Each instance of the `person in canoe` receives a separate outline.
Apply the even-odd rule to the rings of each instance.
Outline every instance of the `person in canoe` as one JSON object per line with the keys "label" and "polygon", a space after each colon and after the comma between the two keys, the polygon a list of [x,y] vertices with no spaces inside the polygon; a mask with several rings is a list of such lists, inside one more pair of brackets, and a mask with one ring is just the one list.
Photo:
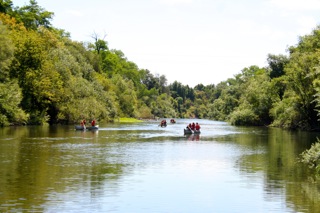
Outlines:
{"label": "person in canoe", "polygon": [[191,125],[191,130],[195,130],[195,124],[194,121]]}
{"label": "person in canoe", "polygon": [[166,127],[167,125],[166,120],[162,120],[160,124],[161,127]]}
{"label": "person in canoe", "polygon": [[192,127],[191,129],[192,125],[191,123],[185,128],[188,130],[192,131]]}
{"label": "person in canoe", "polygon": [[200,131],[200,126],[197,122],[195,125],[195,129],[196,131]]}
{"label": "person in canoe", "polygon": [[93,119],[91,123],[91,126],[94,127],[96,123],[95,119]]}
{"label": "person in canoe", "polygon": [[85,128],[86,130],[86,120],[84,118],[82,121],[81,119],[80,126],[82,126],[84,130]]}

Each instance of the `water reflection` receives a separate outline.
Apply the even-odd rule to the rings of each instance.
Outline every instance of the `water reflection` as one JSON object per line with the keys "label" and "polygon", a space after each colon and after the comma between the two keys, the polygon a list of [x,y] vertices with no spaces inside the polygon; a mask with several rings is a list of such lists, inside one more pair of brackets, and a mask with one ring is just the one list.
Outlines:
{"label": "water reflection", "polygon": [[[316,141],[317,133],[295,132],[281,130],[279,129],[269,128],[259,134],[242,134],[234,140],[243,147],[248,147],[248,153],[241,156],[237,162],[237,166],[239,167],[241,173],[246,177],[249,173],[256,174],[262,172],[266,175],[263,176],[264,184],[264,193],[265,199],[269,201],[278,200],[282,200],[296,212],[316,212],[315,209],[320,207],[320,206],[315,207],[314,202],[320,199],[319,189],[311,192],[303,189],[306,185],[313,189],[316,185],[308,181],[308,177],[305,172],[307,171],[302,164],[297,164],[297,158],[302,151],[309,147],[311,142]],[[295,202],[298,200],[304,200],[304,202]],[[305,196],[312,198],[309,201]],[[305,193],[298,193],[302,191]]]}
{"label": "water reflection", "polygon": [[0,129],[0,212],[152,212],[156,211],[161,212],[316,212],[320,205],[319,185],[314,181],[309,181],[305,168],[296,164],[296,157],[316,139],[317,133],[292,132],[269,128],[236,128],[225,123],[198,119],[202,131],[200,135],[184,135],[183,129],[191,120],[177,119],[177,124],[170,124],[165,128],[158,127],[158,122],[147,122],[139,124],[108,124],[95,131],[76,131],[71,127],[60,126],[52,127],[13,127]]}
{"label": "water reflection", "polygon": [[188,141],[199,141],[200,139],[200,134],[185,134],[185,138],[186,137]]}

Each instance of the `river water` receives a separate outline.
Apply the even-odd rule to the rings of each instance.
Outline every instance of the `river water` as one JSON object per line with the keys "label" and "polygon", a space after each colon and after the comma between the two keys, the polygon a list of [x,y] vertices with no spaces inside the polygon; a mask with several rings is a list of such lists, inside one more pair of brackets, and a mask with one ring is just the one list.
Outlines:
{"label": "river water", "polygon": [[[73,126],[8,127],[0,129],[0,212],[118,212],[139,213],[164,212],[173,213],[252,212],[320,212],[320,187],[311,174],[296,161],[301,152],[310,147],[319,135],[315,133],[286,131],[278,129],[260,127],[248,128],[231,126],[221,121],[178,119],[176,124],[170,124],[165,128],[161,128],[156,121],[128,124],[100,124],[100,131],[75,131]],[[185,136],[182,129],[190,122],[200,122],[202,134]]]}

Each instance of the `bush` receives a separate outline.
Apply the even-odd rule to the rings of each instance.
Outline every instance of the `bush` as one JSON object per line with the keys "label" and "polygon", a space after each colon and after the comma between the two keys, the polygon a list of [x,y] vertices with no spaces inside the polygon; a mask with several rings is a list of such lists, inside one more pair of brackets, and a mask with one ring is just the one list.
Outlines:
{"label": "bush", "polygon": [[313,144],[312,145],[310,149],[306,150],[300,154],[300,156],[299,161],[309,166],[309,168],[316,170],[319,175],[320,173],[320,164],[319,166],[320,160],[320,140],[318,139],[317,138],[317,142]]}
{"label": "bush", "polygon": [[229,118],[230,123],[233,125],[257,125],[257,124],[259,120],[258,116],[250,109],[237,109],[236,111],[232,112]]}

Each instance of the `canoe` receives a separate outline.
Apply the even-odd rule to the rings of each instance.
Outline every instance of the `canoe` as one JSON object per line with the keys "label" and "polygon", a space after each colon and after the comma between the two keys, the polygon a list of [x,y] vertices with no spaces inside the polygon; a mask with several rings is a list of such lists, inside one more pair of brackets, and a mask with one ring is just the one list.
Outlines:
{"label": "canoe", "polygon": [[193,131],[188,129],[184,129],[184,134],[200,134],[201,133],[200,130],[195,130]]}
{"label": "canoe", "polygon": [[162,120],[160,124],[159,125],[159,126],[164,127],[168,126],[167,125],[167,124],[166,120]]}
{"label": "canoe", "polygon": [[86,126],[86,128],[84,128],[84,127],[80,125],[76,125],[75,128],[77,130],[83,130],[81,131],[86,130],[98,130],[99,129],[99,125],[93,126]]}

